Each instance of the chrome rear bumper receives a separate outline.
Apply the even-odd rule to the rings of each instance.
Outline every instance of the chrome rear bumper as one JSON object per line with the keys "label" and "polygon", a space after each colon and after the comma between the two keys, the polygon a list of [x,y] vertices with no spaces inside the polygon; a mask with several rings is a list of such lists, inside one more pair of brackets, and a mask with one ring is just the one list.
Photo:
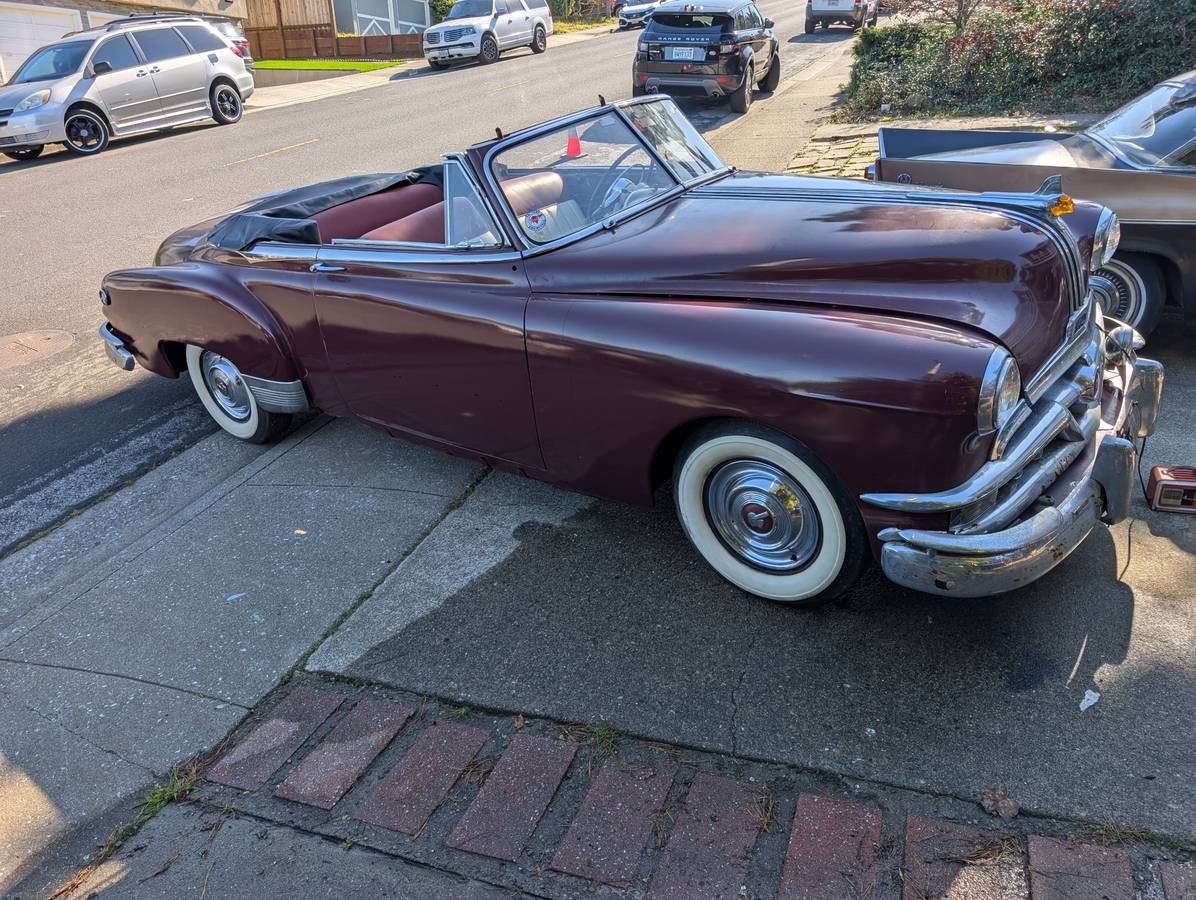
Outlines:
{"label": "chrome rear bumper", "polygon": [[[1003,504],[1024,503],[1015,496],[1020,491],[1035,502],[1011,524],[996,513],[997,530],[979,529],[976,523],[985,521],[984,516],[949,532],[887,527],[877,535],[883,543],[880,560],[885,575],[898,584],[928,593],[964,597],[979,597],[1007,592],[1034,581],[1063,561],[1099,523],[1114,524],[1128,515],[1136,469],[1136,451],[1132,439],[1153,433],[1162,397],[1163,366],[1154,360],[1135,359],[1131,350],[1106,370],[1105,401],[1089,409],[1080,426],[1083,439],[1054,450],[1055,456],[1042,454],[1026,465],[1014,488],[1004,495]],[[910,494],[904,500],[916,506],[921,498]]]}

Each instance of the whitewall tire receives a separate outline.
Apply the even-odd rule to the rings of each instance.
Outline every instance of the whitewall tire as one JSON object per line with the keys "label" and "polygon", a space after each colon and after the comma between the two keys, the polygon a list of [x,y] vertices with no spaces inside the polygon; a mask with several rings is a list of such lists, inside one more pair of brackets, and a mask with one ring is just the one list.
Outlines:
{"label": "whitewall tire", "polygon": [[803,445],[782,433],[749,423],[729,422],[703,428],[688,441],[679,458],[675,474],[675,501],[682,528],[699,554],[727,581],[756,596],[787,603],[813,605],[838,597],[857,578],[868,556],[867,540],[859,514],[835,476]]}
{"label": "whitewall tire", "polygon": [[252,443],[265,443],[278,437],[289,426],[290,416],[262,410],[249,387],[232,361],[218,354],[189,343],[186,347],[187,369],[193,386],[204,407],[222,429],[233,436]]}

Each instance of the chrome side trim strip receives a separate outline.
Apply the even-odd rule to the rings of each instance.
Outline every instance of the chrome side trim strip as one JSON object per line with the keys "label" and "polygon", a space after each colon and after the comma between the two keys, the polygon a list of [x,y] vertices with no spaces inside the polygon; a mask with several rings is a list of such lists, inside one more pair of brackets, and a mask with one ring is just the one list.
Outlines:
{"label": "chrome side trim strip", "polygon": [[283,413],[298,413],[308,410],[309,406],[304,387],[300,380],[286,381],[278,381],[246,375],[241,375],[261,408],[270,412]]}

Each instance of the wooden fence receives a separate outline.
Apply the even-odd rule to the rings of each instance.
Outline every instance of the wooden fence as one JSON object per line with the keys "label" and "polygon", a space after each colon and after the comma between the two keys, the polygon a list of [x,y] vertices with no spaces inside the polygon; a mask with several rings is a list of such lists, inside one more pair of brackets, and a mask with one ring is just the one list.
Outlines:
{"label": "wooden fence", "polygon": [[275,59],[352,58],[383,59],[418,58],[422,56],[422,36],[417,34],[335,37],[331,26],[326,24],[311,26],[290,26],[262,28],[246,27],[245,32],[254,58]]}

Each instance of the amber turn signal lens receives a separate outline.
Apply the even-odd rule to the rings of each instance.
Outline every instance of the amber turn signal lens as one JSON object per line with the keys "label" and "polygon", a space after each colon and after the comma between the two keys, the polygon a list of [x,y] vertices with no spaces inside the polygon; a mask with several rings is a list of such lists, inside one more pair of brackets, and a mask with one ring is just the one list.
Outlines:
{"label": "amber turn signal lens", "polygon": [[1075,209],[1074,201],[1069,195],[1061,194],[1053,205],[1049,209],[1050,213],[1055,217],[1073,213]]}

